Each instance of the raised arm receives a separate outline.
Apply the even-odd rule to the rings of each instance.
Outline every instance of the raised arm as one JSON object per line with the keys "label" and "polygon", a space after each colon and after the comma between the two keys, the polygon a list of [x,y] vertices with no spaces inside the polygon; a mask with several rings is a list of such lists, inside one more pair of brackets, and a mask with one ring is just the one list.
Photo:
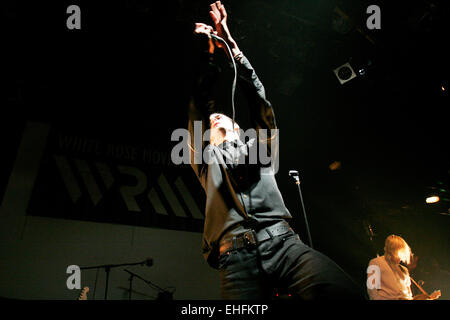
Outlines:
{"label": "raised arm", "polygon": [[[249,61],[243,54],[231,34],[227,25],[228,16],[224,6],[218,1],[210,5],[210,15],[214,23],[216,29],[213,33],[222,38],[228,43],[236,63],[239,77],[239,85],[244,92],[249,104],[250,118],[252,123],[252,127],[256,129],[267,129],[268,136],[267,138],[274,138],[270,130],[277,128],[275,117],[271,103],[267,100],[265,90],[263,85]],[[216,46],[224,49],[228,57],[231,58],[229,53],[225,45],[219,41],[216,41]],[[268,142],[270,145],[271,140],[269,139]]]}
{"label": "raised arm", "polygon": [[219,69],[214,63],[214,45],[210,36],[213,31],[212,27],[202,23],[196,23],[194,32],[198,37],[201,44],[204,48],[201,53],[199,65],[196,72],[192,95],[189,103],[188,114],[189,115],[188,128],[190,135],[190,163],[195,172],[202,182],[201,178],[203,165],[203,151],[206,144],[203,138],[205,130],[209,128],[209,122],[208,115],[214,112],[215,104],[212,94],[213,88],[219,73]]}
{"label": "raised arm", "polygon": [[[221,1],[217,1],[210,5],[210,16],[213,21],[215,28],[213,34],[218,36],[225,40],[230,48],[232,53],[233,57],[237,57],[241,52],[236,42],[231,35],[227,23],[228,16],[225,7],[221,3]],[[219,41],[215,41],[216,46],[225,50],[225,52],[229,58],[231,58],[225,44]]]}
{"label": "raised arm", "polygon": [[249,61],[244,55],[238,60],[239,84],[240,87],[244,92],[249,104],[251,120],[255,129],[276,129],[277,127],[274,113],[271,102],[266,97],[265,89],[263,85]]}

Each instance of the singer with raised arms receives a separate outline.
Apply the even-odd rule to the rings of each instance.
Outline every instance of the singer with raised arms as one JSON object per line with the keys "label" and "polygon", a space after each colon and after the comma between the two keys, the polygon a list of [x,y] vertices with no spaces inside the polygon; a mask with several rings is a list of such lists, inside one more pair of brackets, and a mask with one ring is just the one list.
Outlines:
{"label": "singer with raised arms", "polygon": [[[364,292],[339,266],[327,257],[305,244],[289,225],[289,221],[292,217],[285,205],[277,184],[273,164],[251,163],[248,158],[255,148],[262,148],[267,152],[274,152],[272,144],[275,138],[272,133],[277,129],[273,107],[267,98],[264,86],[250,63],[233,38],[227,25],[228,15],[223,4],[218,1],[210,5],[210,14],[213,24],[195,23],[194,36],[203,46],[204,50],[200,52],[201,62],[189,106],[189,119],[188,128],[193,138],[195,129],[201,122],[203,131],[210,130],[209,140],[197,146],[192,139],[190,146],[191,154],[190,162],[206,194],[205,220],[202,247],[204,257],[212,268],[219,269],[220,277],[221,295],[223,299],[271,299],[276,289],[293,297],[304,300],[323,299],[366,299]],[[220,73],[216,63],[216,56],[223,53],[235,65],[237,73],[237,85],[246,97],[252,127],[259,134],[248,142],[241,141],[239,126],[234,120],[234,114],[230,117],[216,110],[212,89]],[[206,153],[211,161],[200,163],[193,160],[197,155]],[[268,136],[260,136],[261,129],[267,129]]]}

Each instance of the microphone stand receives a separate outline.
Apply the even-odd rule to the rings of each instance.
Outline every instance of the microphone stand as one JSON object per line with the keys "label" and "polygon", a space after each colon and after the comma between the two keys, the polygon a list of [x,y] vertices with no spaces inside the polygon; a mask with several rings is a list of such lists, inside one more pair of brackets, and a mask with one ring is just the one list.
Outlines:
{"label": "microphone stand", "polygon": [[148,259],[147,259],[142,262],[133,263],[113,264],[95,266],[85,267],[80,267],[80,270],[98,269],[103,268],[105,269],[106,275],[106,279],[105,290],[104,299],[107,300],[107,296],[109,283],[109,276],[111,268],[115,268],[125,266],[143,265],[147,264],[148,266]]}
{"label": "microphone stand", "polygon": [[289,175],[294,178],[295,182],[298,187],[299,194],[301,202],[302,208],[306,226],[308,236],[309,240],[310,247],[313,248],[313,245],[308,222],[305,208],[304,204],[301,190],[300,186],[300,182],[299,178],[298,171],[291,170],[290,172],[289,170]]}
{"label": "microphone stand", "polygon": [[132,272],[126,269],[124,269],[124,271],[130,274],[130,286],[129,299],[131,300],[132,281],[133,277],[135,277],[143,281],[153,289],[162,293],[169,294],[167,295],[172,295],[172,293],[156,285],[151,282]]}
{"label": "microphone stand", "polygon": [[134,275],[134,274],[130,272],[125,269],[125,271],[129,273],[130,274],[129,283],[130,281],[129,288],[129,300],[131,300],[132,290],[132,283]]}

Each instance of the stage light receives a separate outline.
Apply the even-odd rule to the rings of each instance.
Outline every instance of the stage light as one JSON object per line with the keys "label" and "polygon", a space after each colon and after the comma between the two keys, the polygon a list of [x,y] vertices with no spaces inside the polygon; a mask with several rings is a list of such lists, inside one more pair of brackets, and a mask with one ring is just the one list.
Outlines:
{"label": "stage light", "polygon": [[329,165],[329,168],[332,172],[333,171],[337,170],[341,168],[341,162],[339,161],[335,161]]}
{"label": "stage light", "polygon": [[439,202],[440,198],[437,196],[431,196],[426,198],[426,203],[431,204],[431,203],[435,203]]}
{"label": "stage light", "polygon": [[347,63],[343,65],[333,70],[333,71],[341,84],[343,84],[353,79],[357,76],[350,64],[351,63]]}

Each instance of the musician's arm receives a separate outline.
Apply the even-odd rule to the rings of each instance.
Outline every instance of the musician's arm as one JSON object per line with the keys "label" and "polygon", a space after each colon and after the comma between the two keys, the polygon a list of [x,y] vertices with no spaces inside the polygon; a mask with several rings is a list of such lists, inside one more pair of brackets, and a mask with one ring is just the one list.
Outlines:
{"label": "musician's arm", "polygon": [[379,294],[378,295],[378,290],[376,289],[367,289],[367,292],[370,300],[382,300]]}
{"label": "musician's arm", "polygon": [[257,75],[255,70],[246,56],[241,55],[237,63],[239,75],[239,85],[248,100],[252,125],[256,129],[276,129],[275,117],[271,102],[267,98],[265,89],[263,84]]}
{"label": "musician's arm", "polygon": [[[238,73],[238,77],[239,85],[247,99],[249,103],[251,126],[256,129],[258,136],[260,132],[258,129],[267,129],[267,136],[261,137],[268,145],[268,150],[273,150],[270,146],[276,134],[270,129],[276,129],[276,123],[271,103],[266,98],[265,90],[263,85],[249,61],[243,54],[231,34],[227,24],[228,15],[223,4],[219,0],[211,5],[210,15],[214,23],[216,30],[214,33],[224,39],[227,43],[235,60]],[[229,59],[231,59],[230,55],[226,47],[220,42],[216,42],[217,47],[224,49]]]}
{"label": "musician's arm", "polygon": [[206,36],[212,31],[211,27],[201,23],[196,23],[194,33],[197,34],[197,38],[204,50],[200,54],[200,59],[198,67],[196,70],[195,81],[193,88],[188,110],[188,128],[190,135],[190,163],[195,173],[201,180],[203,161],[203,153],[206,143],[203,138],[205,130],[209,128],[209,114],[213,113],[215,104],[213,97],[213,87],[218,77],[219,69],[214,63],[214,46],[211,40]]}

